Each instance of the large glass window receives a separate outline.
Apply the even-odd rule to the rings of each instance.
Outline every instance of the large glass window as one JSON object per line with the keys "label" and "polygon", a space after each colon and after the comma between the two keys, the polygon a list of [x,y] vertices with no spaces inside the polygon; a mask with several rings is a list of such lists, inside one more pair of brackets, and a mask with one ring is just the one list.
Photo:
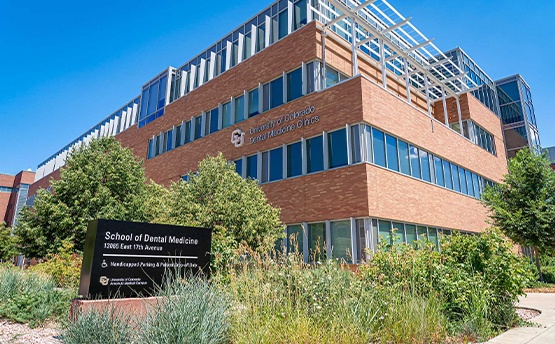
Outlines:
{"label": "large glass window", "polygon": [[472,178],[474,187],[474,197],[479,198],[481,197],[481,192],[478,177],[476,174],[472,174]]}
{"label": "large glass window", "polygon": [[156,111],[157,110],[159,89],[159,82],[156,82],[149,86],[149,91],[148,110],[148,114],[150,114]]}
{"label": "large glass window", "polygon": [[416,227],[415,225],[405,224],[406,239],[406,243],[409,244],[415,244],[415,243],[417,240],[417,232]]}
{"label": "large glass window", "polygon": [[443,171],[442,160],[434,155],[434,160],[433,158],[435,169],[435,173],[436,179],[435,177],[436,184],[437,184],[441,186],[445,186],[445,183]]}
{"label": "large glass window", "polygon": [[245,118],[244,98],[244,96],[240,96],[236,98],[235,99],[235,123],[238,123],[244,120]]}
{"label": "large glass window", "polygon": [[357,252],[358,261],[366,261],[366,231],[364,227],[365,220],[361,219],[357,219],[356,222],[356,235],[358,239]]}
{"label": "large glass window", "polygon": [[391,233],[390,235],[391,229],[391,222],[387,221],[379,220],[378,223],[379,233],[379,237],[380,243],[391,243]]}
{"label": "large glass window", "polygon": [[395,231],[395,235],[394,237],[395,243],[405,243],[405,236],[404,225],[403,223],[393,222],[392,225],[392,227]]}
{"label": "large glass window", "polygon": [[269,169],[269,181],[274,181],[283,179],[283,151],[282,147],[271,150],[269,153],[270,164]]}
{"label": "large glass window", "polygon": [[[269,92],[267,96],[265,93],[264,102],[264,111],[274,108],[283,104],[283,78],[281,77],[267,84],[269,87]],[[266,93],[266,84],[264,89]],[[267,101],[269,96],[269,103]]]}
{"label": "large glass window", "polygon": [[409,145],[405,142],[404,142],[400,140],[398,142],[399,151],[400,167],[400,171],[406,175],[410,175],[411,173],[409,159],[410,161],[409,150]]}
{"label": "large glass window", "polygon": [[247,157],[247,178],[258,179],[257,172],[257,155],[254,155]]}
{"label": "large glass window", "polygon": [[436,249],[437,250],[439,246],[439,241],[438,237],[437,230],[436,228],[430,228],[429,226],[428,231],[428,240],[433,243]]}
{"label": "large glass window", "polygon": [[165,151],[169,151],[173,149],[173,130],[170,130],[165,133],[165,142],[166,148],[165,146]]}
{"label": "large glass window", "polygon": [[202,116],[198,116],[193,120],[195,120],[194,137],[194,139],[198,139],[201,138],[202,134]]}
{"label": "large glass window", "polygon": [[399,166],[397,148],[397,139],[391,136],[386,134],[386,142],[387,162],[388,168],[397,171],[399,171]]}
{"label": "large glass window", "polygon": [[299,68],[287,74],[287,101],[292,101],[302,96],[302,70],[303,69]]}
{"label": "large glass window", "polygon": [[294,26],[294,30],[296,30],[307,23],[307,1],[305,0],[301,0],[294,4],[294,14],[293,18]]}
{"label": "large glass window", "polygon": [[417,233],[420,241],[421,240],[426,240],[428,238],[427,233],[427,228],[424,226],[417,226]]}
{"label": "large glass window", "polygon": [[328,136],[328,145],[329,163],[329,167],[332,168],[348,165],[347,148],[346,130],[342,129],[327,134]]}
{"label": "large glass window", "polygon": [[465,174],[466,176],[468,191],[468,195],[473,197],[475,196],[473,183],[472,178],[472,173],[468,171],[467,170]]}
{"label": "large glass window", "polygon": [[259,100],[259,95],[258,88],[253,90],[248,93],[249,99],[248,110],[249,108],[248,116],[249,118],[255,116],[259,114],[258,108]]}
{"label": "large glass window", "polygon": [[232,119],[231,102],[227,102],[222,105],[222,115],[223,123],[222,128],[224,128],[229,127],[232,123]]}
{"label": "large glass window", "polygon": [[207,116],[209,116],[209,132],[210,134],[218,131],[218,126],[219,112],[218,108],[215,108],[208,113]]}
{"label": "large glass window", "polygon": [[331,238],[332,252],[332,257],[345,260],[347,262],[352,261],[351,233],[350,221],[338,221],[336,222],[331,222],[330,225]]}
{"label": "large glass window", "polygon": [[460,185],[460,181],[458,169],[457,165],[451,164],[451,169],[453,180],[453,187],[455,191],[460,192],[461,190]]}
{"label": "large glass window", "polygon": [[260,24],[260,25],[258,28],[257,37],[256,52],[258,52],[265,48],[265,43],[266,29],[265,24]]}
{"label": "large glass window", "polygon": [[270,164],[269,159],[269,152],[263,152],[262,155],[262,169],[260,179],[261,182],[264,183],[268,182],[269,178],[269,168]]}
{"label": "large glass window", "polygon": [[323,158],[323,136],[319,136],[311,139],[306,140],[307,158],[307,172],[309,173],[321,171],[324,169]]}
{"label": "large glass window", "polygon": [[155,155],[156,147],[155,142],[156,144],[156,140],[154,139],[150,139],[149,141],[148,154],[148,158],[150,159],[154,157]]}
{"label": "large glass window", "polygon": [[351,127],[351,146],[352,162],[354,163],[358,163],[362,161],[361,139],[360,127],[359,125],[355,125]]}
{"label": "large glass window", "polygon": [[410,158],[411,176],[421,179],[420,163],[419,154],[419,149],[413,146],[410,146]]}
{"label": "large glass window", "polygon": [[252,43],[251,34],[250,32],[246,34],[245,34],[244,38],[243,51],[243,60],[244,60],[250,57],[252,52]]}
{"label": "large glass window", "polygon": [[302,146],[300,141],[296,143],[287,145],[287,177],[293,177],[298,176],[302,174]]}
{"label": "large glass window", "polygon": [[185,124],[185,138],[184,143],[188,143],[194,140],[193,135],[191,127],[192,123],[191,121],[187,121]]}
{"label": "large glass window", "polygon": [[326,259],[326,234],[325,223],[317,223],[308,225],[309,257],[310,261],[318,261]]}
{"label": "large glass window", "polygon": [[301,225],[291,225],[287,227],[287,247],[288,253],[297,253],[302,254],[303,250],[303,231]]}
{"label": "large glass window", "polygon": [[445,187],[449,189],[453,189],[453,186],[451,172],[451,164],[448,162],[444,160],[443,161],[443,167],[445,179]]}
{"label": "large glass window", "polygon": [[242,171],[243,161],[241,158],[237,160],[235,160],[235,165],[236,171],[241,177],[242,175]]}
{"label": "large glass window", "polygon": [[431,182],[431,181],[430,160],[429,155],[426,151],[419,150],[420,154],[421,167],[422,175],[422,179],[426,181]]}
{"label": "large glass window", "polygon": [[373,145],[373,159],[374,163],[381,166],[386,167],[385,150],[385,140],[384,133],[374,128],[372,129]]}
{"label": "large glass window", "polygon": [[181,143],[182,131],[183,129],[181,125],[177,126],[176,127],[174,142],[174,147],[176,148],[181,146],[183,144]]}
{"label": "large glass window", "polygon": [[461,168],[459,168],[459,175],[461,188],[461,192],[464,194],[468,194],[467,184],[465,170]]}
{"label": "large glass window", "polygon": [[279,14],[279,19],[278,17],[279,23],[279,34],[278,38],[280,39],[288,35],[288,12],[289,11],[285,10]]}

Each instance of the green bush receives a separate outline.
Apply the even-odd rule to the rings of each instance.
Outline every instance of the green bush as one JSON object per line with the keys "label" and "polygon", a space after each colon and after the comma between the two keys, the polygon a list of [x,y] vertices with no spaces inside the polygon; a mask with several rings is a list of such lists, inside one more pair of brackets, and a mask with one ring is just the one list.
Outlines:
{"label": "green bush", "polygon": [[542,269],[544,280],[544,282],[549,283],[555,283],[555,266],[547,266]]}
{"label": "green bush", "polygon": [[386,245],[383,249],[375,253],[372,260],[366,265],[361,267],[361,276],[378,289],[409,291],[430,298],[434,293],[442,302],[443,314],[450,320],[449,325],[452,334],[461,334],[466,337],[483,339],[498,331],[515,325],[518,319],[514,310],[515,304],[532,275],[525,261],[514,254],[510,243],[499,231],[491,230],[474,236],[457,233],[451,236],[442,237],[441,252],[434,251],[433,246],[425,241],[416,248],[403,244]]}
{"label": "green bush", "polygon": [[57,288],[54,280],[49,276],[35,272],[29,271],[25,271],[14,268],[2,268],[0,271],[0,317],[10,319],[17,322],[28,323],[32,327],[36,326],[50,319],[61,320],[67,318],[71,299],[75,296],[75,292],[70,290],[62,289]]}
{"label": "green bush", "polygon": [[62,245],[57,254],[49,255],[45,261],[31,267],[30,270],[37,271],[47,274],[53,277],[59,287],[66,288],[77,288],[79,284],[80,274],[82,263],[82,256],[73,252],[73,244],[66,240]]}

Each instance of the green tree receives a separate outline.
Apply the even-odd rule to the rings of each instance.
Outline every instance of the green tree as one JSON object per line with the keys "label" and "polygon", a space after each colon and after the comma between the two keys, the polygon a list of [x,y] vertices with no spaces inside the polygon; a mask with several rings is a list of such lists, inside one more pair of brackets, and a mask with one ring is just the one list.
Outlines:
{"label": "green tree", "polygon": [[527,149],[521,149],[515,157],[509,161],[509,174],[504,177],[503,183],[486,189],[483,195],[483,203],[490,212],[490,216],[495,226],[516,243],[534,248],[539,276],[543,282],[539,256],[546,254],[554,254],[555,247],[555,173],[550,167],[550,162],[545,155],[538,155]]}
{"label": "green tree", "polygon": [[167,207],[166,219],[160,221],[175,224],[213,228],[212,253],[216,269],[222,267],[236,254],[236,250],[241,245],[246,245],[257,252],[268,252],[274,248],[276,240],[282,237],[284,227],[280,220],[280,210],[270,205],[263,191],[255,180],[244,179],[236,173],[234,165],[228,163],[221,153],[215,157],[208,157],[199,163],[198,172],[190,173],[188,182],[181,181],[171,185]]}
{"label": "green tree", "polygon": [[0,222],[0,260],[4,261],[10,259],[18,254],[18,250],[16,242],[17,242],[16,237],[12,233],[11,228],[7,227],[4,222]]}
{"label": "green tree", "polygon": [[41,257],[58,252],[64,241],[70,241],[77,250],[82,250],[86,234],[87,225],[90,220],[101,218],[105,219],[135,221],[150,221],[157,217],[158,209],[155,202],[151,202],[146,208],[146,200],[151,198],[151,192],[159,192],[159,187],[145,184],[146,178],[142,162],[137,160],[130,149],[121,147],[120,143],[113,138],[103,138],[92,141],[89,146],[78,148],[69,154],[65,166],[60,171],[60,180],[51,180],[51,191],[39,190],[33,207],[23,209],[20,215],[18,224],[15,229],[23,252],[26,256]]}

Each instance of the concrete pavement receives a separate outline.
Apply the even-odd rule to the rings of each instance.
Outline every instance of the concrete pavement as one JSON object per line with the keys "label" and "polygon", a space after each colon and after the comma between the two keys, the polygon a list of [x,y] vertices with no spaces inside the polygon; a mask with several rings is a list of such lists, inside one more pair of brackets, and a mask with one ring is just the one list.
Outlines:
{"label": "concrete pavement", "polygon": [[540,315],[529,321],[540,326],[537,327],[521,327],[509,330],[485,343],[504,344],[555,344],[555,293],[530,293],[519,299],[519,307],[535,309],[541,311]]}

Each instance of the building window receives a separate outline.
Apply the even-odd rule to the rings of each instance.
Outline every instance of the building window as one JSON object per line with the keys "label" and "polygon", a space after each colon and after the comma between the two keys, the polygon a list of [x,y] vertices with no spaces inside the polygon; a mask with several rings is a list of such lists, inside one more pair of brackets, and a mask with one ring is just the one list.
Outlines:
{"label": "building window", "polygon": [[169,151],[173,149],[173,130],[168,130],[165,134],[165,142],[166,148],[165,146],[165,151]]}
{"label": "building window", "polygon": [[473,197],[475,196],[473,183],[472,180],[472,173],[468,171],[465,171],[466,178],[467,182],[468,194]]}
{"label": "building window", "polygon": [[253,117],[259,114],[258,106],[259,102],[259,95],[258,88],[253,90],[248,93],[249,98],[248,101],[249,109],[248,118]]}
{"label": "building window", "polygon": [[222,124],[222,128],[225,128],[231,126],[232,122],[232,115],[231,106],[231,102],[228,102],[222,105],[222,118],[223,122]]}
{"label": "building window", "polygon": [[385,140],[384,133],[372,127],[372,134],[373,140],[372,144],[373,148],[373,159],[374,163],[382,167],[386,167],[385,150]]}
{"label": "building window", "polygon": [[263,86],[263,111],[267,111],[283,104],[283,78],[281,77],[269,83],[268,83]]}
{"label": "building window", "polygon": [[391,233],[391,222],[387,221],[379,220],[378,222],[379,238],[379,242],[382,243],[390,243],[392,242]]}
{"label": "building window", "polygon": [[182,145],[181,141],[182,133],[182,129],[183,131],[182,125],[178,125],[180,126],[176,126],[174,142],[174,147],[176,148],[181,146]]}
{"label": "building window", "polygon": [[422,179],[428,182],[431,182],[430,156],[427,152],[420,150],[421,172],[422,170]]}
{"label": "building window", "polygon": [[288,26],[288,12],[289,11],[285,10],[278,15],[279,27],[279,34],[278,39],[281,39],[288,35],[289,31]]}
{"label": "building window", "polygon": [[287,147],[287,177],[293,177],[298,176],[302,174],[302,146],[301,141],[293,144],[289,144]]}
{"label": "building window", "polygon": [[306,140],[307,162],[307,173],[322,171],[324,169],[323,156],[323,137],[319,136]]}
{"label": "building window", "polygon": [[347,262],[352,261],[351,233],[350,221],[340,221],[336,222],[331,222],[330,225],[331,240],[332,250],[332,258],[342,259]]}
{"label": "building window", "polygon": [[399,140],[398,143],[399,152],[400,170],[403,174],[410,175],[411,173],[410,166],[409,145],[405,142]]}
{"label": "building window", "polygon": [[396,138],[386,134],[386,144],[387,162],[388,168],[395,171],[399,171],[398,153],[397,150],[397,140]]}
{"label": "building window", "polygon": [[240,96],[236,98],[235,99],[235,123],[238,123],[244,120],[245,118],[244,98],[244,96]]}
{"label": "building window", "polygon": [[435,174],[436,178],[435,177],[436,184],[440,185],[441,186],[445,186],[445,183],[443,171],[442,160],[434,155],[433,161],[434,161],[435,170]]}
{"label": "building window", "polygon": [[293,18],[294,30],[298,29],[302,26],[307,24],[307,1],[305,0],[301,0],[294,4],[294,14]]}
{"label": "building window", "polygon": [[303,250],[303,230],[301,225],[288,225],[287,228],[287,239],[286,237],[287,245],[287,253],[298,253],[302,254]]}
{"label": "building window", "polygon": [[361,136],[360,127],[359,125],[355,125],[351,127],[351,148],[352,162],[354,163],[358,163],[362,161],[362,154],[361,143],[362,139]]}
{"label": "building window", "polygon": [[418,238],[417,235],[416,227],[415,225],[405,224],[406,243],[409,244],[414,245]]}
{"label": "building window", "polygon": [[207,116],[206,131],[204,132],[211,134],[218,131],[219,130],[218,128],[219,112],[218,108],[215,108],[208,112],[206,118]]}
{"label": "building window", "polygon": [[365,220],[363,219],[357,219],[355,223],[356,227],[356,235],[358,239],[357,252],[358,261],[365,261],[367,260],[366,247],[366,234],[365,225],[364,227]]}
{"label": "building window", "polygon": [[316,223],[308,225],[308,239],[309,257],[309,261],[320,261],[326,259],[326,232],[325,223]]}
{"label": "building window", "polygon": [[455,191],[460,192],[461,192],[460,181],[458,168],[456,165],[452,164],[451,165],[451,173],[453,180],[453,187]]}
{"label": "building window", "polygon": [[[405,236],[404,223],[394,222],[392,224],[392,236],[394,240],[395,243],[405,243]],[[394,231],[394,236],[393,234]]]}
{"label": "building window", "polygon": [[148,155],[148,159],[150,159],[154,157],[155,156],[156,148],[156,139],[151,139],[149,140]]}
{"label": "building window", "polygon": [[332,168],[344,166],[348,164],[347,149],[346,129],[342,129],[327,134],[328,136],[328,155],[329,167]]}
{"label": "building window", "polygon": [[257,170],[257,161],[258,163],[257,155],[253,155],[248,157],[247,158],[247,178],[256,179],[258,179]]}
{"label": "building window", "polygon": [[237,160],[235,160],[235,165],[236,171],[241,177],[242,175],[242,171],[243,161],[241,158]]}
{"label": "building window", "polygon": [[443,161],[443,166],[445,181],[445,187],[449,189],[453,189],[453,186],[451,172],[451,164],[448,162],[444,160]]}
{"label": "building window", "polygon": [[287,101],[292,101],[298,98],[302,97],[302,71],[301,67],[287,74]]}
{"label": "building window", "polygon": [[419,149],[413,146],[410,146],[410,158],[411,176],[420,179],[421,177],[420,162]]}
{"label": "building window", "polygon": [[466,174],[464,169],[460,168],[459,169],[459,176],[460,180],[461,192],[468,195],[467,183],[466,178]]}
{"label": "building window", "polygon": [[201,138],[202,134],[202,116],[198,116],[193,120],[195,121],[194,128],[194,140]]}
{"label": "building window", "polygon": [[185,124],[185,143],[188,143],[193,141],[193,135],[191,129],[191,121],[187,121]]}
{"label": "building window", "polygon": [[283,179],[283,150],[280,146],[279,148],[274,149],[269,152],[269,181],[275,181]]}
{"label": "building window", "polygon": [[258,28],[257,37],[256,52],[258,52],[265,48],[265,43],[266,29],[265,24],[260,24],[260,25]]}

